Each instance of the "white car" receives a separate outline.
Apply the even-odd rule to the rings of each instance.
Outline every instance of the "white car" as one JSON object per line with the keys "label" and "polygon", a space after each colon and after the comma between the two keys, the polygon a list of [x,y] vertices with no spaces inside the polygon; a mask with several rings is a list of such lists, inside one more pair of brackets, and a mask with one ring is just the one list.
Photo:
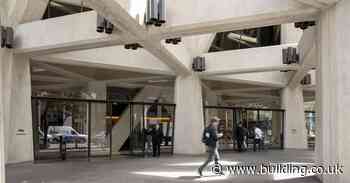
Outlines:
{"label": "white car", "polygon": [[[40,129],[39,132],[39,136],[40,144],[44,144],[44,139],[45,141],[44,137],[44,134]],[[50,143],[54,143],[55,140],[54,139],[52,135],[48,134],[47,135],[47,141]]]}
{"label": "white car", "polygon": [[50,126],[48,129],[48,134],[52,136],[56,140],[59,142],[59,138],[62,136],[64,141],[67,143],[87,143],[88,141],[88,136],[84,134],[81,134],[78,132],[73,128],[69,126]]}

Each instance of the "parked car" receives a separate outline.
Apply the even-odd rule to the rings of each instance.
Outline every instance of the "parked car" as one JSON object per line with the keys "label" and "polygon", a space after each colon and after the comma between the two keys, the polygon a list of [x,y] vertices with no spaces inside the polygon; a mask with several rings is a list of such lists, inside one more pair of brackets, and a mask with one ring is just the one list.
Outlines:
{"label": "parked car", "polygon": [[[40,130],[38,131],[39,135],[39,144],[45,144],[44,141],[45,141],[44,136],[44,132],[43,132]],[[53,136],[49,134],[47,134],[47,139],[48,143],[55,143],[55,140]]]}
{"label": "parked car", "polygon": [[64,141],[67,143],[87,143],[88,141],[88,136],[84,134],[81,134],[78,132],[73,128],[69,126],[50,126],[48,129],[48,134],[52,136],[55,140],[59,142],[60,137],[62,136]]}

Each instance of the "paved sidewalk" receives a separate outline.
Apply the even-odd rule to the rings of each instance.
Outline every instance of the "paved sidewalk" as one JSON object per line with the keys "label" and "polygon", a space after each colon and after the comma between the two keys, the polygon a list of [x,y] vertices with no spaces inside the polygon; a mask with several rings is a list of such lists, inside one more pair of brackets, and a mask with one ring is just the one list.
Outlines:
{"label": "paved sidewalk", "polygon": [[[155,158],[119,157],[112,160],[102,159],[94,159],[89,162],[85,160],[68,160],[64,162],[50,162],[34,164],[29,163],[12,165],[6,167],[7,183],[161,183],[184,182],[219,182],[226,183],[230,182],[245,183],[277,182],[290,183],[318,183],[317,179],[313,176],[300,178],[300,175],[280,175],[258,176],[217,176],[208,171],[203,173],[207,176],[199,178],[196,171],[200,163],[206,158],[203,156],[178,156]],[[305,164],[309,164],[313,162],[314,153],[310,151],[298,150],[272,150],[267,152],[249,152],[241,154],[235,153],[226,153],[222,155],[222,164],[254,164],[258,165],[264,162],[284,163]]]}

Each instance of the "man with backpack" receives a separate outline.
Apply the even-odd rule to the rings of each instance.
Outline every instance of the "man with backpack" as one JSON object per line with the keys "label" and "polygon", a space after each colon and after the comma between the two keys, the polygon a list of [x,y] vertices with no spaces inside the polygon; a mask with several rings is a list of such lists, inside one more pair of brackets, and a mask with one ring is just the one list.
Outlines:
{"label": "man with backpack", "polygon": [[205,167],[214,159],[215,160],[215,164],[218,164],[219,159],[220,159],[217,146],[217,142],[219,138],[223,136],[223,134],[217,132],[217,128],[219,124],[220,119],[217,117],[213,117],[210,121],[209,125],[205,128],[202,137],[202,141],[207,147],[208,157],[206,161],[199,167],[198,172],[200,176],[202,176],[202,172]]}

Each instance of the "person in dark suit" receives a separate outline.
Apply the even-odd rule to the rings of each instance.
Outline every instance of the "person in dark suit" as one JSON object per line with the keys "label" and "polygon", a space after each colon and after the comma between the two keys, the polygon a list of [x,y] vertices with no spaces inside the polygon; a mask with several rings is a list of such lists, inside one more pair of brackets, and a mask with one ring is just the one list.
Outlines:
{"label": "person in dark suit", "polygon": [[159,124],[158,124],[154,127],[153,127],[151,135],[152,137],[153,153],[153,157],[160,156],[160,146],[162,142],[163,136],[163,130],[161,129]]}
{"label": "person in dark suit", "polygon": [[145,156],[151,156],[153,146],[152,148],[152,129],[150,128],[144,128],[143,133],[144,133],[145,145],[144,143],[145,149]]}
{"label": "person in dark suit", "polygon": [[241,123],[239,123],[237,128],[236,129],[236,138],[238,147],[238,151],[241,152],[243,151],[244,138],[245,134],[244,134],[245,132],[243,128]]}

